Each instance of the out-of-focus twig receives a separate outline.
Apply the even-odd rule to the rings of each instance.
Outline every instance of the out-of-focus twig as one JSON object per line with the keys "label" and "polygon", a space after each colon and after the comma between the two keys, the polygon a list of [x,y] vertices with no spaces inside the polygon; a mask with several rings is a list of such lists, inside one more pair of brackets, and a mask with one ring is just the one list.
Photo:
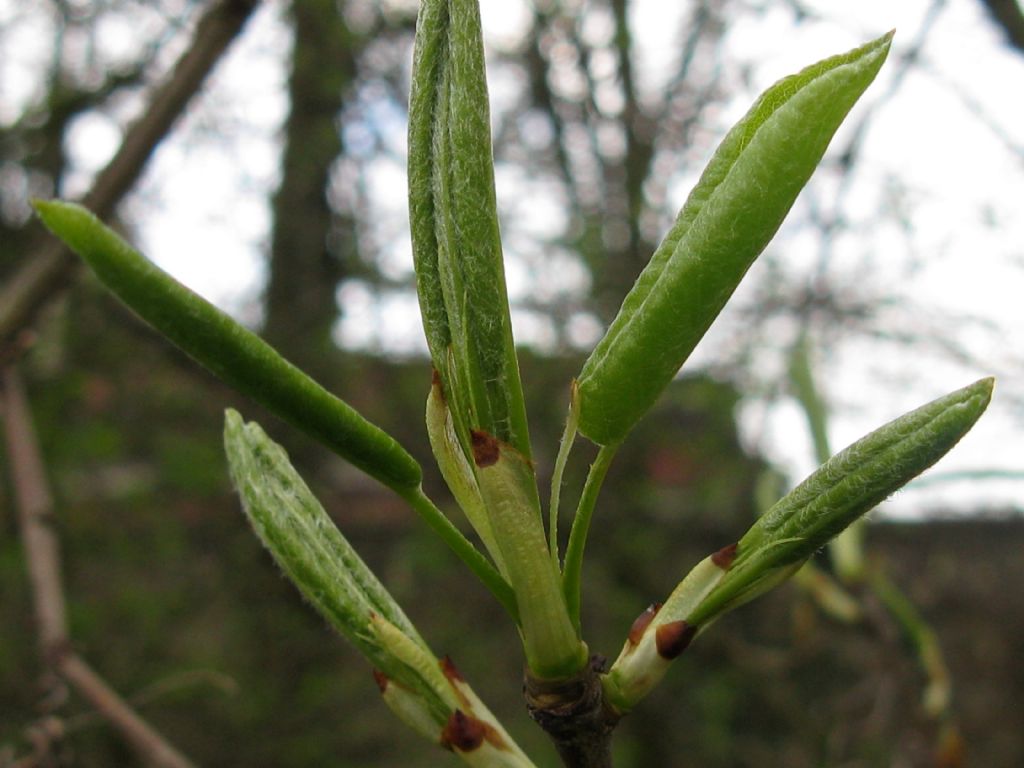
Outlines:
{"label": "out-of-focus twig", "polygon": [[1019,51],[1024,53],[1024,11],[1017,0],[982,0],[982,4],[988,11],[991,18],[1004,32],[1008,44]]}
{"label": "out-of-focus twig", "polygon": [[19,523],[34,603],[40,651],[49,664],[68,650],[67,623],[61,576],[59,543],[54,525],[53,505],[30,416],[27,399],[19,376],[13,366],[3,370],[3,411],[7,452],[13,489],[19,517]]}
{"label": "out-of-focus twig", "polygon": [[10,470],[35,610],[40,649],[44,662],[50,671],[57,674],[96,708],[139,754],[145,763],[156,768],[190,768],[193,764],[142,718],[80,657],[72,650],[68,636],[65,603],[61,577],[59,541],[55,527],[53,503],[22,383],[15,369],[8,366],[2,373],[4,427]]}
{"label": "out-of-focus twig", "polygon": [[62,657],[58,664],[61,675],[108,720],[139,753],[147,764],[159,768],[192,768],[193,764],[129,706],[122,697],[107,684],[81,657],[74,653],[69,653]]}
{"label": "out-of-focus twig", "polygon": [[[99,175],[82,202],[101,218],[106,218],[136,181],[150,156],[236,36],[237,37],[260,0],[221,0],[211,6],[198,23],[191,45],[178,61],[170,78],[154,92],[142,117],[129,128],[118,151]],[[0,344],[5,342],[32,319],[38,310],[72,278],[77,263],[63,246],[53,244],[34,256],[12,278],[0,293]]]}

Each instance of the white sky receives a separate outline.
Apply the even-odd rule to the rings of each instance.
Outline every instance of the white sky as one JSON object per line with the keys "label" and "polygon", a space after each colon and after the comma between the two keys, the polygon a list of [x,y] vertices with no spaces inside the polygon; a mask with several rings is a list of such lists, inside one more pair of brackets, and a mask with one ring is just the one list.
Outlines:
{"label": "white sky", "polygon": [[[817,356],[825,391],[835,410],[830,432],[834,450],[927,400],[989,374],[1000,375],[995,402],[980,423],[940,465],[940,472],[981,469],[1024,472],[1022,349],[1024,314],[1020,311],[1024,241],[1024,57],[1005,50],[977,0],[950,0],[931,29],[921,62],[883,104],[872,123],[846,210],[857,226],[835,244],[834,270],[861,285],[902,298],[895,310],[926,327],[948,328],[985,363],[977,368],[923,352],[909,359],[905,351],[853,339]],[[250,322],[258,317],[258,298],[265,276],[263,257],[270,222],[266,196],[277,180],[277,135],[287,108],[284,89],[290,39],[276,3],[267,5],[219,68],[200,102],[158,152],[128,211],[137,212],[141,249],[185,283]],[[853,3],[804,2],[823,18],[794,27],[786,9],[729,20],[726,50],[749,68],[750,88],[740,88],[707,129],[716,141],[767,84],[817,59],[852,47],[895,27],[898,33],[889,63],[852,117],[887,93],[900,56],[913,41],[931,2],[911,0],[899,3],[868,1]],[[400,351],[424,348],[414,296],[391,296],[384,306],[356,283],[340,292],[347,316],[340,332],[346,342],[378,344]],[[750,398],[738,414],[746,441],[782,466],[795,482],[813,468],[809,437],[794,403]],[[887,505],[888,513],[911,517],[924,507],[1023,507],[1024,481],[910,486]],[[642,86],[656,93],[680,44],[672,16],[688,6],[655,0],[637,0],[633,20]],[[115,150],[122,130],[108,118],[96,116],[78,122],[70,145],[79,170],[67,193],[79,193]],[[790,275],[808,274],[817,259],[816,245],[801,227],[800,203],[767,254]],[[487,45],[507,48],[525,21],[525,6],[516,0],[482,0]],[[517,260],[515,243],[508,243],[509,283],[513,296],[562,279],[569,286],[586,278],[570,260],[554,261],[549,274],[532,283],[530,262]],[[404,224],[404,169],[384,162],[370,182],[384,218]],[[520,194],[523,182],[512,169],[498,169],[499,201],[514,201],[537,229],[552,225],[543,197]],[[0,67],[0,122],[12,119],[12,106],[31,97],[31,55],[20,68],[10,61]],[[739,313],[728,309],[687,367],[722,364]],[[887,195],[905,209],[912,225],[911,236],[877,220],[879,201]],[[518,340],[543,344],[547,328],[540,318],[516,311],[514,318]],[[411,256],[405,239],[386,254],[394,277],[411,271]],[[783,370],[778,350],[766,350],[757,367],[764,380]],[[751,300],[768,266],[758,265],[738,293],[737,303]],[[694,179],[694,168],[672,180],[671,193],[680,206]],[[575,339],[593,344],[600,330],[584,316],[575,320]],[[0,25],[16,11],[17,0],[0,0]],[[992,328],[956,322],[960,315],[983,317]],[[886,180],[895,173],[903,186],[895,195]],[[500,107],[502,84],[491,84],[496,108]],[[820,184],[816,198],[828,204],[826,183]],[[393,140],[404,141],[404,126],[395,125]],[[599,17],[591,24],[594,35],[604,34]],[[382,316],[393,337],[381,336]],[[125,30],[110,30],[112,45]],[[217,138],[227,125],[231,139]]]}

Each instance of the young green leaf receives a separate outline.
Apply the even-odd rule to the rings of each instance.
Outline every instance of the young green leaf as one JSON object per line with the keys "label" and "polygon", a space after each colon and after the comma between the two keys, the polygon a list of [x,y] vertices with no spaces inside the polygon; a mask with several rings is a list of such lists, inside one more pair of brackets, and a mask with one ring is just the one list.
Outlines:
{"label": "young green leaf", "polygon": [[990,400],[994,381],[990,377],[939,398],[883,426],[838,453],[764,514],[736,544],[725,548],[699,563],[674,590],[668,600],[637,624],[603,683],[611,704],[626,712],[662,678],[670,662],[706,627],[724,613],[756,597],[793,575],[816,550],[948,452],[982,415]]}
{"label": "young green leaf", "polygon": [[267,437],[257,423],[245,424],[238,413],[228,410],[225,422],[225,444],[232,476],[252,526],[282,569],[318,611],[375,666],[375,676],[385,703],[406,723],[433,743],[452,748],[465,762],[475,766],[505,765],[520,768],[532,768],[532,764],[447,658],[438,659],[389,593],[360,558],[292,466],[284,450]]}
{"label": "young green leaf", "polygon": [[409,111],[409,201],[413,251],[423,323],[434,364],[440,375],[462,449],[468,458],[471,453],[471,430],[481,430],[513,446],[523,456],[530,457],[526,415],[511,329],[496,208],[488,103],[479,12],[476,0],[423,0],[418,18]]}
{"label": "young green leaf", "polygon": [[[430,690],[368,632],[372,615],[380,615],[412,642],[425,648],[426,644],[399,606],[349,544],[292,466],[285,451],[270,439],[256,423],[245,424],[237,412],[228,409],[225,420],[224,440],[233,482],[241,497],[246,514],[257,534],[280,566],[314,607],[376,667],[408,688],[426,696]],[[447,716],[447,709],[439,699],[431,703],[439,717]]]}
{"label": "young green leaf", "polygon": [[440,381],[428,403],[428,429],[435,454],[453,492],[514,591],[519,624],[530,669],[541,678],[573,674],[585,663],[586,653],[569,618],[558,573],[545,541],[516,355],[512,337],[495,198],[488,101],[478,2],[474,0],[423,0],[418,17],[409,113],[409,205],[418,292],[428,344]]}
{"label": "young green leaf", "polygon": [[418,488],[422,477],[419,464],[392,438],[286,360],[267,343],[154,265],[83,207],[58,201],[35,201],[34,208],[47,227],[90,265],[104,284],[142,318],[229,385],[316,438],[374,478],[400,492]]}
{"label": "young green leaf", "polygon": [[768,510],[738,543],[735,558],[724,578],[687,619],[698,625],[774,586],[777,577],[796,567],[844,529],[947,453],[976,422],[990,401],[995,380],[987,378],[935,400],[887,424],[844,449]]}
{"label": "young green leaf", "polygon": [[758,254],[771,239],[819,161],[838,126],[878,72],[889,50],[891,33],[852,51],[820,62],[771,86],[722,141],[670,230],[623,303],[616,318],[583,367],[578,381],[580,400],[580,432],[602,446],[620,442],[668,384],[715,319]]}

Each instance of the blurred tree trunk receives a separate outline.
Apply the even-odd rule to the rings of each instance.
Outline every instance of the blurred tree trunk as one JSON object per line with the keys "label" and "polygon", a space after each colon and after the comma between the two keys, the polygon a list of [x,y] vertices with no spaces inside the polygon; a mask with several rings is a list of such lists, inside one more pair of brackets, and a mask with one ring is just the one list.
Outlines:
{"label": "blurred tree trunk", "polygon": [[305,0],[292,4],[291,12],[294,34],[292,69],[288,89],[291,107],[285,127],[281,183],[272,201],[273,225],[264,335],[273,344],[284,350],[295,363],[318,375],[325,373],[325,360],[332,356],[331,328],[339,315],[334,295],[357,249],[353,222],[332,210],[328,197],[331,168],[344,149],[338,120],[345,94],[356,73],[354,38],[342,15],[343,4],[332,0]]}

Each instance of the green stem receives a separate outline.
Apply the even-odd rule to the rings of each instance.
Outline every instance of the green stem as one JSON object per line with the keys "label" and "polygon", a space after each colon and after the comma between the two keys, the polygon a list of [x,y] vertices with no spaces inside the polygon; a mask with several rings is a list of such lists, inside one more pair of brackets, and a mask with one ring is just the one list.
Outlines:
{"label": "green stem", "polygon": [[590,468],[572,526],[567,547],[563,571],[563,586],[570,617],[579,632],[580,624],[581,578],[583,553],[591,519],[604,478],[618,447],[618,443],[607,446],[602,446]]}
{"label": "green stem", "polygon": [[552,561],[559,567],[558,526],[558,521],[561,489],[565,467],[576,436],[578,420],[578,411],[575,384],[573,384],[573,394],[553,471],[549,509],[549,545]]}
{"label": "green stem", "polygon": [[427,524],[477,577],[494,596],[515,622],[519,624],[519,614],[514,592],[509,584],[496,569],[483,555],[455,526],[423,491],[421,487],[400,493]]}

